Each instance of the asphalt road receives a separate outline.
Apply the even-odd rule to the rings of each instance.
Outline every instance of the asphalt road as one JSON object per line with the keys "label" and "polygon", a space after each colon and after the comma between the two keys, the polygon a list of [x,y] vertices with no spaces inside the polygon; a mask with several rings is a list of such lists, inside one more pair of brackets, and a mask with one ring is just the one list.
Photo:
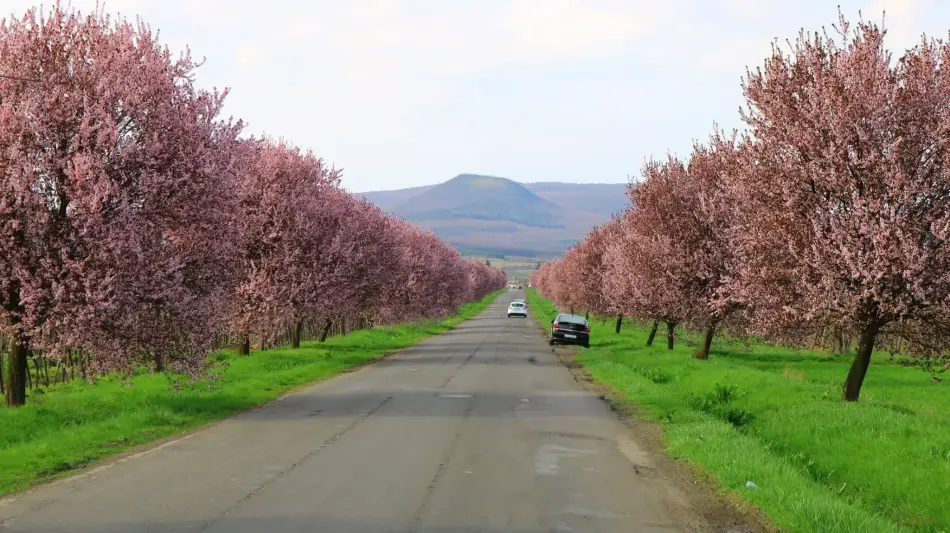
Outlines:
{"label": "asphalt road", "polygon": [[377,364],[317,385],[189,436],[0,502],[0,532],[134,533],[156,532],[253,533],[328,532],[338,533],[433,532],[455,533],[642,532],[703,531],[702,521],[694,516],[687,497],[657,473],[650,456],[629,439],[628,430],[596,395],[583,389],[550,351],[533,319],[505,318],[506,304],[521,293],[501,297],[478,317]]}

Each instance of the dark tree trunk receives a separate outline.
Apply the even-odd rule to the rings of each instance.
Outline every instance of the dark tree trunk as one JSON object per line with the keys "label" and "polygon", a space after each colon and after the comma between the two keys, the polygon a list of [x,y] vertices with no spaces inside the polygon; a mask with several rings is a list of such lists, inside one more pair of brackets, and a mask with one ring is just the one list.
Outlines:
{"label": "dark tree trunk", "polygon": [[321,343],[325,342],[331,330],[332,325],[332,321],[329,319],[327,319],[319,340]]}
{"label": "dark tree trunk", "polygon": [[82,353],[79,354],[80,367],[80,371],[81,375],[84,380],[88,380],[88,377],[86,365],[86,355]]}
{"label": "dark tree trunk", "polygon": [[706,360],[709,357],[711,346],[715,331],[715,325],[711,325],[706,329],[702,348],[693,357],[696,359]]}
{"label": "dark tree trunk", "polygon": [[861,388],[870,364],[876,336],[879,330],[879,326],[875,325],[868,325],[860,335],[857,351],[846,380],[842,393],[842,399],[846,401],[858,401]]}
{"label": "dark tree trunk", "polygon": [[676,322],[667,322],[667,346],[668,350],[674,350],[674,330],[676,326]]}
{"label": "dark tree trunk", "polygon": [[[4,366],[5,360],[2,349],[0,349],[0,394],[5,394],[6,386],[4,376]],[[0,343],[1,345],[4,339],[0,335]]]}
{"label": "dark tree trunk", "polygon": [[39,388],[43,383],[43,371],[40,358],[34,354],[32,358],[34,363],[34,367],[36,371],[35,388]]}
{"label": "dark tree trunk", "polygon": [[617,334],[619,334],[621,330],[623,318],[623,314],[619,314],[616,321],[615,332]]}
{"label": "dark tree trunk", "polygon": [[251,343],[250,338],[250,333],[246,333],[242,335],[240,344],[239,349],[239,355],[246,356],[250,354],[250,347]]}
{"label": "dark tree trunk", "polygon": [[652,327],[647,340],[647,346],[652,346],[658,329],[658,325],[659,321],[654,320]]}
{"label": "dark tree trunk", "polygon": [[291,334],[291,343],[293,349],[299,349],[301,344],[301,335],[303,326],[303,322],[297,322],[293,327]]}
{"label": "dark tree trunk", "polygon": [[21,406],[25,404],[28,372],[28,341],[20,330],[15,330],[11,337],[7,365],[7,385],[5,393],[5,401],[7,406]]}
{"label": "dark tree trunk", "polygon": [[346,331],[346,322],[345,317],[340,319],[340,336],[345,336],[347,332]]}
{"label": "dark tree trunk", "polygon": [[153,359],[153,369],[154,373],[162,373],[165,369],[165,365],[164,360],[160,352],[155,352]]}

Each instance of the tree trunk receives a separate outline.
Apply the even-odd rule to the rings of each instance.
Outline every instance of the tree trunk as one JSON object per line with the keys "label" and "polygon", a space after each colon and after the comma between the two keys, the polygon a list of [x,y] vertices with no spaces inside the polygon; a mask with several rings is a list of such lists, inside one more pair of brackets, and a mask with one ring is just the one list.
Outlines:
{"label": "tree trunk", "polygon": [[860,336],[857,350],[855,358],[850,368],[842,393],[842,399],[846,401],[858,401],[861,388],[870,364],[875,341],[879,326],[871,325],[866,327]]}
{"label": "tree trunk", "polygon": [[715,331],[715,325],[711,325],[706,329],[705,333],[703,345],[700,351],[692,356],[696,359],[704,360],[708,359],[713,338]]}
{"label": "tree trunk", "polygon": [[88,377],[86,365],[86,354],[80,352],[79,356],[80,366],[80,371],[81,375],[84,380],[88,380]]}
{"label": "tree trunk", "polygon": [[301,344],[301,335],[303,326],[303,322],[298,322],[292,326],[294,327],[291,332],[291,343],[293,349],[299,349]]}
{"label": "tree trunk", "polygon": [[155,351],[153,358],[153,373],[160,373],[165,370],[165,366],[163,358],[161,352]]}
{"label": "tree trunk", "polygon": [[5,401],[7,406],[20,406],[25,405],[28,368],[28,341],[23,335],[22,331],[16,329],[10,337],[10,346],[7,364],[7,385],[5,393]]}
{"label": "tree trunk", "polygon": [[341,337],[346,335],[346,321],[345,317],[340,319],[340,335]]}
{"label": "tree trunk", "polygon": [[620,333],[622,324],[623,316],[623,314],[619,314],[616,321],[615,333],[618,334]]}
{"label": "tree trunk", "polygon": [[251,343],[250,338],[250,333],[246,333],[242,335],[240,344],[239,349],[239,355],[246,356],[250,354],[250,347]]}
{"label": "tree trunk", "polygon": [[667,322],[667,346],[668,350],[674,350],[674,331],[676,324],[675,322]]}
{"label": "tree trunk", "polygon": [[332,321],[329,319],[327,319],[319,340],[320,344],[321,343],[325,342],[331,330],[332,325]]}
{"label": "tree trunk", "polygon": [[[44,355],[43,360],[44,371],[45,377],[45,386],[48,388],[50,385],[50,376],[49,371],[50,363],[49,358]],[[54,374],[54,383],[55,381],[55,372]]]}
{"label": "tree trunk", "polygon": [[842,332],[836,328],[834,328],[831,335],[831,351],[833,355],[839,355],[843,353],[843,332]]}
{"label": "tree trunk", "polygon": [[43,382],[43,371],[41,365],[40,357],[39,357],[34,354],[32,358],[34,363],[34,367],[36,371],[35,388],[39,388]]}
{"label": "tree trunk", "polygon": [[655,320],[653,324],[647,340],[647,346],[652,346],[653,343],[658,329],[658,321]]}
{"label": "tree trunk", "polygon": [[[5,386],[4,372],[3,370],[5,361],[4,354],[2,349],[0,349],[0,394],[5,394],[6,384]],[[0,335],[0,344],[1,346],[4,339]]]}

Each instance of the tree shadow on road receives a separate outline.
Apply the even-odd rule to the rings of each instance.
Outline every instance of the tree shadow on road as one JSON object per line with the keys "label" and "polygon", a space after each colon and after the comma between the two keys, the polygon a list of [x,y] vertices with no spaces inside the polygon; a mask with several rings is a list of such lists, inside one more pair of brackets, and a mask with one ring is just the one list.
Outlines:
{"label": "tree shadow on road", "polygon": [[[256,518],[240,518],[224,517],[216,521],[177,521],[173,519],[147,522],[102,519],[102,523],[91,526],[72,524],[59,527],[32,527],[25,529],[10,528],[10,533],[25,531],[33,533],[142,533],[158,531],[170,533],[292,533],[315,532],[338,533],[393,533],[411,531],[415,533],[547,533],[552,530],[546,527],[525,529],[493,528],[478,526],[430,526],[418,525],[408,522],[335,517],[331,515],[310,516],[279,516]],[[365,514],[372,514],[372,508],[368,507]]]}

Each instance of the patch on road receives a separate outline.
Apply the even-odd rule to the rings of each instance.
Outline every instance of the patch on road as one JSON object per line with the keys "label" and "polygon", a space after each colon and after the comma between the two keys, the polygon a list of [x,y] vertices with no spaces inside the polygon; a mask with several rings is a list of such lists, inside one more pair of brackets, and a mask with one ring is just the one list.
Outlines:
{"label": "patch on road", "polygon": [[595,450],[571,448],[558,445],[547,444],[542,446],[538,451],[535,457],[534,464],[536,472],[541,475],[556,475],[560,472],[559,460],[562,458],[573,458],[596,454],[599,453]]}
{"label": "patch on road", "polygon": [[599,436],[579,433],[555,431],[543,431],[542,434],[546,436],[560,437],[565,438],[587,440],[607,441],[612,439]]}

